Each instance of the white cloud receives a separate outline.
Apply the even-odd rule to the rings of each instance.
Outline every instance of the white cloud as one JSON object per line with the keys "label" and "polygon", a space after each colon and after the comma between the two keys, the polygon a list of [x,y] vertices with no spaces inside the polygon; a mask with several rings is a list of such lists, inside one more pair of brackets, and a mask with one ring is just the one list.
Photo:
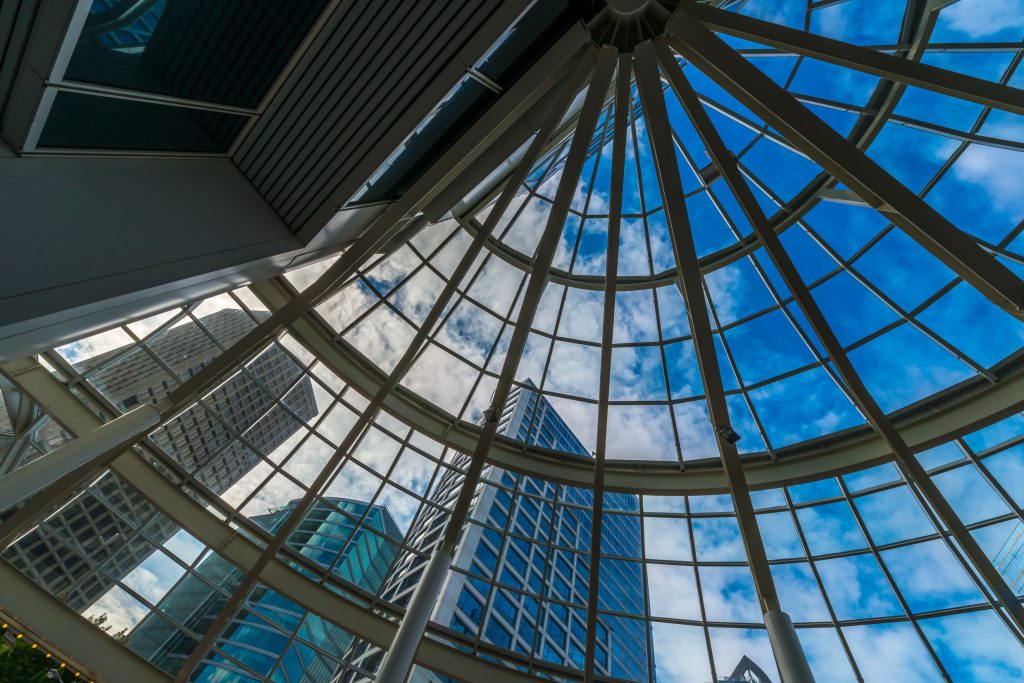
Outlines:
{"label": "white cloud", "polygon": [[[674,683],[707,683],[711,678],[707,647],[703,630],[697,627],[663,623],[658,622],[652,625],[653,646],[658,681],[670,681]],[[731,669],[727,672],[719,671],[719,675],[730,673]]]}
{"label": "white cloud", "polygon": [[124,629],[130,630],[149,613],[149,609],[121,588],[114,586],[82,614],[89,619],[107,615],[107,619],[103,626],[110,626],[108,633],[113,635]]}
{"label": "white cloud", "polygon": [[65,359],[72,363],[77,363],[115,349],[132,344],[133,340],[125,331],[118,327],[91,336],[60,347],[56,349]]}
{"label": "white cloud", "polygon": [[975,185],[989,197],[995,211],[1018,213],[1024,210],[1024,202],[1022,202],[1019,179],[1024,175],[1024,154],[1017,152],[980,145],[971,145],[957,161],[952,168],[953,174],[961,180]]}
{"label": "white cloud", "polygon": [[1022,27],[1022,16],[1024,16],[1024,0],[961,0],[943,9],[940,16],[942,20],[947,22],[950,28],[964,33],[973,38],[981,38],[1014,27]]}
{"label": "white cloud", "polygon": [[942,617],[922,621],[921,625],[927,636],[937,645],[953,654],[946,657],[946,665],[954,670],[953,679],[958,680],[969,680],[975,683],[1001,683],[1005,681],[1024,679],[1024,654],[1019,644],[990,609],[980,612]]}
{"label": "white cloud", "polygon": [[676,448],[668,409],[663,406],[623,405],[609,406],[607,454],[609,458],[671,460],[676,460]]}
{"label": "white cloud", "polygon": [[688,566],[651,563],[645,563],[650,599],[651,616],[684,619],[700,620],[700,607],[696,585],[696,579],[693,568]]}
{"label": "white cloud", "polygon": [[680,518],[654,517],[646,516],[643,518],[644,532],[644,554],[646,558],[653,559],[678,560],[691,560],[692,556],[686,519]]}
{"label": "white cloud", "polygon": [[890,683],[894,681],[913,683],[933,683],[941,679],[921,641],[907,622],[887,625],[856,626],[843,629],[865,683]]}

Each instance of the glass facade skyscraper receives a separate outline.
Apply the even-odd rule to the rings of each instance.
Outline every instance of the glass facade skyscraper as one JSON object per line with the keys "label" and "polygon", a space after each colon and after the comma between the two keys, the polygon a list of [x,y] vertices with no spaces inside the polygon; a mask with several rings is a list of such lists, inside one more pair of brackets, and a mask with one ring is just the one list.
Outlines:
{"label": "glass facade skyscraper", "polygon": [[[487,468],[470,516],[479,523],[466,526],[453,564],[461,570],[451,574],[436,605],[432,620],[457,631],[477,635],[499,647],[521,652],[541,652],[544,660],[580,669],[584,666],[586,610],[578,607],[587,603],[593,502],[593,491],[530,478],[519,485],[531,495],[512,498],[504,487],[514,487],[515,475],[498,467]],[[499,418],[499,433],[522,441],[585,457],[591,455],[548,400],[540,395],[530,380],[514,389]],[[647,677],[648,661],[645,628],[640,620],[598,617],[596,650],[597,670],[604,675],[632,679]],[[639,503],[636,495],[609,493],[605,497],[605,530],[602,536],[602,552],[610,557],[639,559],[642,555],[640,517],[606,513],[611,510],[638,512]],[[600,609],[625,614],[641,614],[644,609],[643,583],[637,563],[608,560],[603,565]],[[398,604],[408,601],[426,564],[422,555],[409,553],[401,558],[383,593]],[[425,511],[408,535],[418,549],[426,553],[442,532],[447,516],[436,507]],[[462,484],[462,475],[452,470],[444,474],[433,496],[442,505],[454,498]],[[438,681],[436,675],[419,669],[411,680],[417,683]],[[482,578],[509,587],[492,589]],[[461,456],[464,466],[469,456]]]}
{"label": "glass facade skyscraper", "polygon": [[[217,646],[219,652],[202,663],[192,681],[241,683],[266,679],[288,683],[325,683],[340,670],[341,662],[354,644],[352,636],[269,588],[258,586],[225,630]],[[323,566],[331,567],[338,576],[370,592],[380,588],[402,536],[386,507],[340,498],[329,498],[314,506],[288,540],[288,545]],[[131,631],[125,642],[129,648],[169,672],[176,672],[195,645],[195,641],[160,616],[164,613],[191,630],[200,632],[224,605],[233,589],[241,582],[242,573],[219,555],[211,554],[202,560],[194,573],[187,574],[157,605],[157,611],[146,617]],[[252,518],[273,534],[299,502],[293,501],[279,509]]]}
{"label": "glass facade skyscraper", "polygon": [[[309,378],[299,378],[299,367],[278,347],[262,353],[249,364],[247,373],[240,373],[206,397],[207,407],[197,405],[174,418],[151,436],[152,441],[215,494],[222,494],[257,464],[260,455],[272,452],[300,427],[293,415],[307,420],[318,414]],[[152,546],[109,510],[147,508],[149,500],[108,474],[6,550],[2,556],[62,599],[74,610],[84,611],[110,588],[114,578],[125,577],[152,552]],[[169,329],[141,349],[129,346],[115,348],[79,361],[74,368],[120,410],[128,410],[142,403],[155,403],[165,398],[173,385],[170,374],[188,378],[215,358],[222,344],[231,344],[256,324],[246,312],[237,309],[220,311]],[[69,438],[53,421],[44,423],[35,437],[48,450]],[[156,528],[149,528],[151,539],[162,542],[172,537],[179,529],[164,517]],[[276,399],[287,393],[292,414],[273,409]],[[91,571],[82,555],[106,567],[104,572]],[[235,437],[244,432],[244,441]]]}

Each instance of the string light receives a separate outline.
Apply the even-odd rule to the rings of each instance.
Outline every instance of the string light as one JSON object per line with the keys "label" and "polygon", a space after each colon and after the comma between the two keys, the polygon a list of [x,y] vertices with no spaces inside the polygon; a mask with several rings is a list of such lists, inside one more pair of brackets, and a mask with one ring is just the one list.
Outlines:
{"label": "string light", "polygon": [[[45,659],[49,660],[54,659],[54,653],[39,649],[39,643],[31,643],[31,649],[36,650],[43,654]],[[0,626],[0,631],[7,631],[10,627],[10,623],[2,623]],[[25,633],[17,633],[14,640],[20,640],[25,639]],[[58,668],[62,670],[66,670],[67,666],[66,662],[61,662]],[[80,671],[74,671],[74,678],[81,678],[82,674]],[[88,683],[94,683],[96,682],[90,679]]]}

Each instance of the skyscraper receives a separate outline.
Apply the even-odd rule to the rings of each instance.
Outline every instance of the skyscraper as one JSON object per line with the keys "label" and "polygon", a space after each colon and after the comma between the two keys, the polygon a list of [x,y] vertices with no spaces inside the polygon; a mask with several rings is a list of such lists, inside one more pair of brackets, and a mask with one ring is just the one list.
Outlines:
{"label": "skyscraper", "polygon": [[1024,588],[1024,523],[1016,523],[1003,545],[992,560],[1011,588],[1018,593]]}
{"label": "skyscraper", "polygon": [[[339,671],[340,661],[353,645],[353,637],[342,629],[313,615],[287,598],[260,585],[222,633],[217,647],[228,656],[212,655],[200,666],[200,680],[211,682],[274,676],[273,680],[283,680],[281,670],[291,683],[324,683]],[[341,498],[329,498],[313,507],[288,541],[288,545],[352,583],[373,592],[379,588],[396,553],[401,534],[389,511],[383,506]],[[172,624],[165,616],[199,633],[215,617],[242,578],[242,573],[214,553],[201,561],[194,572],[189,572],[131,632],[125,642],[128,647],[169,672],[175,672],[188,657],[195,641]],[[252,519],[273,534],[299,501],[293,502]],[[366,515],[361,526],[355,521]]]}
{"label": "skyscraper", "polygon": [[[514,651],[539,653],[546,661],[583,668],[586,638],[586,610],[568,606],[587,604],[593,491],[531,478],[524,479],[519,487],[532,495],[515,500],[503,489],[516,486],[512,473],[490,466],[482,479],[497,486],[480,485],[470,517],[488,525],[466,525],[453,565],[463,571],[450,573],[431,617],[434,621]],[[501,434],[546,447],[585,456],[589,453],[547,399],[539,395],[530,379],[514,389],[498,419]],[[601,674],[630,679],[646,679],[648,663],[645,627],[640,620],[614,619],[597,618],[597,671]],[[420,579],[431,549],[442,536],[447,518],[441,507],[431,507],[415,522],[409,536],[411,544],[424,555],[407,553],[401,557],[385,588],[383,596],[398,604],[407,603]],[[642,616],[645,610],[639,563],[607,562],[602,567],[601,609]],[[602,553],[621,557],[642,558],[639,516],[606,514],[602,543]],[[452,470],[445,472],[433,496],[434,503],[450,508],[462,484],[462,475]],[[640,510],[636,495],[607,493],[604,507],[633,512]],[[472,575],[496,578],[501,584],[524,587],[522,592],[487,586]],[[412,683],[436,683],[436,676],[419,668]],[[505,544],[502,535],[489,526],[513,533]],[[551,558],[542,553],[551,533]],[[537,502],[555,500],[558,487],[558,504],[552,507]],[[489,590],[497,591],[489,601]]]}
{"label": "skyscraper", "polygon": [[[238,374],[205,399],[212,412],[195,405],[150,435],[154,442],[216,494],[224,492],[259,461],[259,454],[268,455],[300,427],[297,418],[308,419],[318,414],[310,381],[297,366],[280,347],[271,347],[248,364],[249,375]],[[136,511],[152,504],[145,497],[107,474],[4,552],[4,557],[79,612],[86,609],[112,586],[114,579],[127,575],[149,555],[152,547],[110,510]],[[149,350],[128,346],[117,348],[78,363],[75,368],[122,411],[144,402],[156,402],[166,397],[174,384],[169,372],[184,380],[219,355],[218,342],[227,347],[255,325],[248,313],[236,309],[223,311],[174,327],[147,344]],[[147,529],[154,540],[168,540],[178,529],[163,516],[159,527]],[[295,417],[274,403],[286,392]],[[106,572],[93,570],[86,558]],[[224,422],[215,421],[211,414],[223,416]],[[246,444],[234,437],[241,433]],[[39,438],[58,438],[57,433]]]}

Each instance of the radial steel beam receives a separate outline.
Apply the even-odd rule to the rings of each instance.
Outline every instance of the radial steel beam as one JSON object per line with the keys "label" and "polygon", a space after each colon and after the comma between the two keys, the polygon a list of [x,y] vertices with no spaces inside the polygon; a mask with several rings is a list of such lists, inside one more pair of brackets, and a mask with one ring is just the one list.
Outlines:
{"label": "radial steel beam", "polygon": [[[517,193],[549,136],[592,67],[592,52],[587,52],[574,69],[570,87],[555,93],[545,125],[532,142],[514,177],[507,185],[486,220],[484,228],[478,232],[403,354],[344,439],[280,527],[234,593],[224,604],[200,641],[180,670],[177,680],[186,681],[256,584],[262,571],[278,553],[315,503],[322,490],[328,486],[336,472],[377,416],[386,398],[415,362],[460,284]],[[405,655],[407,673],[422,635],[421,628],[415,639],[415,645],[396,641],[391,650],[397,655]],[[420,584],[439,591],[447,568],[439,571],[431,565],[426,574],[436,580]],[[422,617],[424,627],[430,611],[421,616],[417,610],[423,606],[414,602],[409,608],[408,617]],[[392,657],[386,657],[381,670],[381,681],[388,680],[383,675]]]}
{"label": "radial steel beam", "polygon": [[[443,537],[428,564],[427,572],[433,575],[446,573],[454,558],[455,550],[498,428],[498,418],[507,400],[528,338],[531,325],[547,282],[547,276],[557,249],[565,220],[583,168],[616,63],[616,50],[605,47],[598,50],[594,71],[548,218],[537,248],[534,269],[529,280],[492,399],[489,413],[492,417],[485,423],[468,466]],[[421,584],[414,593],[395,641],[396,646],[386,655],[377,678],[378,683],[402,683],[408,675],[411,663],[410,652],[413,642],[420,639],[437,597]],[[411,615],[419,617],[416,621],[410,620]]]}
{"label": "radial steel beam", "polygon": [[590,683],[594,680],[596,656],[596,633],[600,576],[601,543],[603,523],[604,467],[607,450],[608,411],[612,363],[612,347],[614,336],[615,311],[623,183],[626,160],[626,144],[631,102],[631,61],[628,55],[619,55],[615,90],[609,201],[608,208],[606,265],[599,387],[599,398],[593,493],[593,528],[591,537],[589,589],[585,651],[584,682]]}
{"label": "radial steel beam", "polygon": [[761,608],[763,614],[780,611],[779,601],[750,498],[745,475],[735,443],[738,437],[732,427],[725,396],[693,238],[685,204],[682,183],[655,53],[652,44],[646,42],[635,49],[636,82],[645,114],[652,155],[661,187],[661,192],[678,273],[679,286],[684,298],[696,356],[705,392],[707,409],[715,434],[723,470],[725,474]]}
{"label": "radial steel beam", "polygon": [[[537,249],[534,266],[523,300],[490,407],[495,415],[500,415],[512,387],[515,375],[529,335],[530,328],[546,284],[548,271],[555,255],[565,220],[583,168],[591,139],[593,135],[615,66],[616,58],[614,48],[600,48],[593,75],[547,221]],[[491,445],[497,433],[498,420],[490,420],[484,428],[466,475],[466,483],[473,482],[473,486],[465,485],[454,507],[443,545],[454,548],[473,498],[474,480],[478,480]]]}
{"label": "radial steel beam", "polygon": [[[902,59],[887,53],[792,28],[739,13],[722,10],[703,4],[690,3],[685,11],[711,29],[730,35],[849,68],[931,91],[1018,114],[1024,114],[1024,91],[1019,89],[911,60]],[[680,17],[669,26],[675,32],[680,22],[693,20]]]}
{"label": "radial steel beam", "polygon": [[55,480],[68,474],[77,468],[92,465],[106,453],[119,452],[140,433],[156,427],[159,423],[159,412],[156,407],[148,404],[139,407],[105,424],[101,427],[50,452],[0,477],[0,510],[5,510],[24,501],[48,486]]}
{"label": "radial steel beam", "polygon": [[1010,621],[1024,636],[1024,609],[1006,582],[916,458],[901,435],[867,389],[775,232],[771,227],[732,155],[724,143],[670,51],[663,45],[658,48],[662,64],[669,76],[669,82],[695,127],[711,157],[775,266],[848,389],[848,393],[872,426],[890,448],[896,463],[904,477],[920,494],[925,504],[933,509],[967,557],[975,570],[1001,602]]}
{"label": "radial steel beam", "polygon": [[921,198],[898,181],[864,153],[798,102],[794,97],[751,64],[681,7],[670,22],[668,39],[673,48],[737,99],[776,129],[795,147],[853,190],[857,195],[873,206],[887,207],[884,215],[966,281],[999,306],[1016,317],[1024,319],[1024,282],[978,245],[973,238],[959,230]]}

